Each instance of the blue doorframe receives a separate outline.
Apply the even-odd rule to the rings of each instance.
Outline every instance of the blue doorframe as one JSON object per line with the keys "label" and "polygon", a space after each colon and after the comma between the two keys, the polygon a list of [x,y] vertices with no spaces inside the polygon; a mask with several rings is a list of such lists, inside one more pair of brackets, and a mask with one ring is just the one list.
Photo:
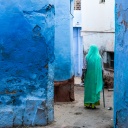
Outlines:
{"label": "blue doorframe", "polygon": [[82,37],[80,35],[81,27],[74,27],[73,30],[73,52],[74,64],[75,76],[80,77],[82,74],[83,60],[83,50]]}

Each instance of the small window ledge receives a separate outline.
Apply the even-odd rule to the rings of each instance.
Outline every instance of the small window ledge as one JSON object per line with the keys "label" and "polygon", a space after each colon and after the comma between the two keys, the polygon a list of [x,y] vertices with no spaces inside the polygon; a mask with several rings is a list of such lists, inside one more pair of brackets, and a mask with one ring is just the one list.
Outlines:
{"label": "small window ledge", "polygon": [[110,68],[105,68],[106,71],[109,71],[114,72],[114,69]]}

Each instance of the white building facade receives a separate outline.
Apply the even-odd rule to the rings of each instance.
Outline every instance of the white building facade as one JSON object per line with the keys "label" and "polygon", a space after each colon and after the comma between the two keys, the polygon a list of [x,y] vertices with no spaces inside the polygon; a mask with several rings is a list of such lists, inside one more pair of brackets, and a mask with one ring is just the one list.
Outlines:
{"label": "white building facade", "polygon": [[[88,49],[88,46],[93,43],[97,44],[99,47],[104,46],[105,46],[107,51],[113,51],[114,45],[114,36],[115,30],[114,13],[114,0],[107,0],[104,2],[99,1],[101,0],[93,0],[93,2],[90,0],[81,0],[81,4],[82,18],[82,33],[81,33],[83,37],[84,46],[85,50]],[[93,37],[92,35],[93,33]],[[91,40],[90,38],[91,36]],[[95,42],[92,42],[93,41]]]}

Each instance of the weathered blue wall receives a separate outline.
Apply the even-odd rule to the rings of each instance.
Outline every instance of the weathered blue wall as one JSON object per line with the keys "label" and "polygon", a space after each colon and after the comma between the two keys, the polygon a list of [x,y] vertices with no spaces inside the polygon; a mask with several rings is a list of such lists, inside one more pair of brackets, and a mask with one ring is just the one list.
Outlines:
{"label": "weathered blue wall", "polygon": [[53,0],[4,0],[6,1],[0,0],[0,127],[9,127],[23,125],[32,125],[30,126],[39,125],[45,125],[53,121],[54,116],[53,111],[53,68],[52,63],[54,59],[53,53],[54,51],[53,47],[54,43],[54,4]]}
{"label": "weathered blue wall", "polygon": [[115,52],[115,76],[114,93],[114,124],[115,128],[127,128],[128,126],[128,1],[126,0],[116,0],[116,35]]}
{"label": "weathered blue wall", "polygon": [[55,21],[55,81],[63,81],[69,79],[73,76],[73,49],[72,45],[73,41],[73,20],[72,22],[73,18],[72,14],[73,10],[73,0],[64,0],[60,2],[60,0],[56,0],[56,8],[55,12],[56,16]]}

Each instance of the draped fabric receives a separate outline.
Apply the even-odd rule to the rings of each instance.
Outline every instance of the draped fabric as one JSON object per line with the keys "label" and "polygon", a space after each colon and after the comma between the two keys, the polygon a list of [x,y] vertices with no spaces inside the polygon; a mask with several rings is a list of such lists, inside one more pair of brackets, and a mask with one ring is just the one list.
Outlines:
{"label": "draped fabric", "polygon": [[85,59],[86,59],[87,65],[87,70],[85,74],[84,83],[84,104],[89,103],[93,103],[93,104],[97,103],[100,99],[100,92],[102,89],[103,84],[102,75],[102,68],[101,57],[99,53],[99,51],[97,47],[98,46],[92,45],[90,48],[88,53]]}

